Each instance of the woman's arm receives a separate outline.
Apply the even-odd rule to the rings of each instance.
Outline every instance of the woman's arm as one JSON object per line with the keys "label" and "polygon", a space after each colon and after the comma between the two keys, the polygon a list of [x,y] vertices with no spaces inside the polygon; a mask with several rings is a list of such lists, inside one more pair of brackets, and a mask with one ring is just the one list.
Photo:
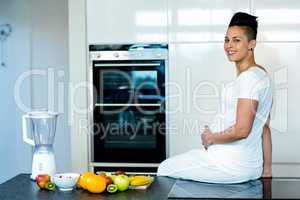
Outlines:
{"label": "woman's arm", "polygon": [[205,129],[203,134],[201,135],[202,137],[202,143],[206,149],[210,144],[220,144],[229,143],[238,140],[242,139],[247,138],[251,131],[253,123],[256,113],[258,105],[258,101],[249,99],[244,99],[240,98],[239,100],[238,98],[237,108],[237,112],[236,121],[235,125],[224,131],[217,134],[213,134],[208,128]]}
{"label": "woman's arm", "polygon": [[270,115],[263,129],[263,133],[262,137],[263,143],[262,142],[263,148],[263,172],[262,177],[271,177],[272,175],[272,148],[271,135],[271,131],[269,126],[270,120]]}

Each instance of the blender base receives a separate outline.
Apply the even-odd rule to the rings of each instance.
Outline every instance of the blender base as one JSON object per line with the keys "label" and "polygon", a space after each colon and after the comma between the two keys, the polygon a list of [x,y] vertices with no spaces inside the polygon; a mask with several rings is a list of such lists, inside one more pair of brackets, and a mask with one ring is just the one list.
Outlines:
{"label": "blender base", "polygon": [[56,172],[55,161],[54,154],[50,152],[46,153],[34,153],[33,156],[32,169],[32,173],[30,177],[33,180],[35,180],[37,175],[44,174],[48,174],[46,175],[53,176]]}

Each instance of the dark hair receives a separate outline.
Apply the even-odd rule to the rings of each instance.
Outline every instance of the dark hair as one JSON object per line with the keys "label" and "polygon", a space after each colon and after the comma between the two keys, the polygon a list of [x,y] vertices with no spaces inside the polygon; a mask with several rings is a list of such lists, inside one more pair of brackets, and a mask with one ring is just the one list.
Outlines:
{"label": "dark hair", "polygon": [[244,28],[249,41],[255,39],[256,39],[257,33],[257,29],[258,25],[257,21],[257,17],[246,13],[240,12],[236,12],[238,13],[235,13],[231,19],[231,20],[228,27],[237,26],[243,27]]}

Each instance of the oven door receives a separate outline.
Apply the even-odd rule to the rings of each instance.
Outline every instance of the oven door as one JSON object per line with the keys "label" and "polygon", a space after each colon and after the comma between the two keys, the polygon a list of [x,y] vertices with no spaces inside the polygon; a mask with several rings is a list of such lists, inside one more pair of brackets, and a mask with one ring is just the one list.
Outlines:
{"label": "oven door", "polygon": [[165,145],[165,117],[164,110],[159,106],[145,106],[97,106],[94,110],[94,162],[101,162],[132,163],[158,163],[162,161],[166,158]]}
{"label": "oven door", "polygon": [[94,92],[94,127],[93,150],[94,162],[134,163],[159,163],[166,158],[165,116],[165,60],[119,60],[117,61],[93,61],[93,81],[95,89]]}

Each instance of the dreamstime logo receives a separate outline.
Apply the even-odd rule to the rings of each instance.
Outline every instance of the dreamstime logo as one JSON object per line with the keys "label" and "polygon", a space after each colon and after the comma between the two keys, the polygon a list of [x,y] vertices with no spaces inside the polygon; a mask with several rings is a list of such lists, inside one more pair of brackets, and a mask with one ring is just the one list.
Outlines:
{"label": "dreamstime logo", "polygon": [[[98,86],[94,85],[87,81],[75,82],[66,82],[64,71],[51,68],[46,69],[36,69],[24,72],[16,79],[14,90],[14,96],[17,107],[23,112],[28,112],[35,108],[26,104],[22,96],[28,95],[29,91],[22,90],[22,86],[31,82],[33,78],[38,78],[45,83],[41,87],[46,85],[46,88],[38,88],[43,90],[47,90],[47,95],[41,98],[48,103],[47,109],[59,112],[68,116],[68,121],[70,126],[76,125],[82,134],[102,134],[101,137],[113,134],[119,134],[128,135],[132,138],[139,134],[143,134],[150,129],[159,129],[155,125],[145,121],[149,115],[154,119],[161,110],[151,111],[146,107],[138,106],[133,111],[131,106],[120,106],[114,109],[107,109],[102,106],[96,102],[103,97],[105,91],[99,91]],[[174,81],[166,81],[164,86],[166,89],[166,95],[161,101],[163,108],[166,113],[168,119],[164,128],[168,134],[199,134],[202,125],[208,123],[207,119],[212,119],[212,115],[225,114],[227,109],[220,109],[221,100],[222,95],[229,95],[224,93],[227,84],[209,80],[203,81],[190,79],[192,71],[188,66],[182,74],[185,80],[184,84]],[[271,128],[280,132],[287,132],[287,106],[288,90],[287,79],[287,67],[281,67],[271,73],[274,85],[273,106],[271,116]],[[132,81],[132,77],[126,73],[116,70],[110,72],[117,76],[123,77],[129,85],[127,89],[130,93],[128,101],[136,104],[140,103],[137,94],[146,87],[155,88],[155,95],[160,96],[163,94],[154,83],[150,81],[142,83],[138,85]],[[95,111],[103,112],[109,123],[93,123],[87,120],[87,116]],[[140,121],[135,118],[138,112],[143,116],[144,121]],[[121,116],[130,113],[133,123],[129,122],[127,118]],[[103,77],[97,82],[103,85],[105,80]],[[189,117],[196,114],[200,117],[196,119]],[[34,92],[30,94],[39,95]],[[129,89],[136,88],[133,90]]]}

